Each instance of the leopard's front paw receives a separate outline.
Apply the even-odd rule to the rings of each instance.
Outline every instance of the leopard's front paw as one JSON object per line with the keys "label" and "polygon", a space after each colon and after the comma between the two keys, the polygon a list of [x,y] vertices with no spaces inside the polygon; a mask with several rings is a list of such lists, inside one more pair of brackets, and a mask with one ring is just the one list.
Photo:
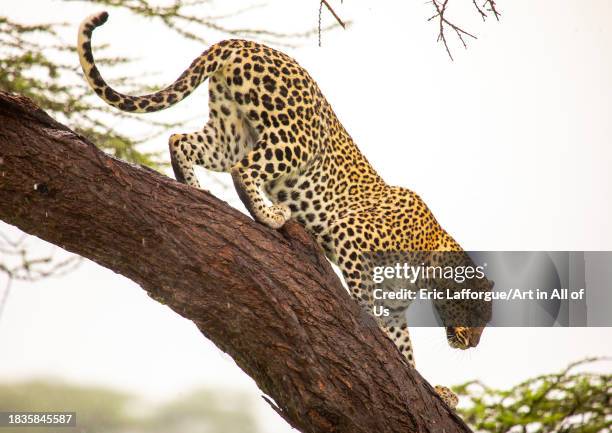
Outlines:
{"label": "leopard's front paw", "polygon": [[454,410],[458,403],[458,398],[456,394],[451,390],[447,387],[438,385],[434,387],[436,392],[441,398],[450,408]]}
{"label": "leopard's front paw", "polygon": [[277,204],[266,208],[263,216],[260,222],[274,229],[278,229],[282,227],[291,217],[291,211],[288,206],[281,204]]}

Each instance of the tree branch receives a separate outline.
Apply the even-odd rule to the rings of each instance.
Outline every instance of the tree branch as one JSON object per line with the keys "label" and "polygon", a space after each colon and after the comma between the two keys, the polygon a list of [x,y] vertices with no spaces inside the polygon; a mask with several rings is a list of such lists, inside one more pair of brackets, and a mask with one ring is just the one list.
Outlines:
{"label": "tree branch", "polygon": [[[439,23],[439,31],[437,41],[442,42],[451,60],[454,60],[451,53],[447,40],[445,32],[447,26],[454,30],[458,38],[466,49],[467,47],[465,37],[470,37],[477,40],[476,36],[464,30],[447,19],[445,14],[447,13],[448,0],[431,0],[430,3],[434,6],[436,13],[427,20],[432,21],[433,19],[437,19]],[[474,3],[482,17],[483,10],[474,2]]]}
{"label": "tree branch", "polygon": [[104,154],[86,139],[50,118],[27,98],[0,92],[0,218],[23,230],[90,259],[138,283],[152,297],[195,323],[204,335],[229,354],[275,404],[275,409],[293,426],[303,432],[373,433],[400,432],[470,432],[463,422],[445,406],[416,371],[407,366],[397,349],[376,326],[375,322],[352,301],[313,241],[297,223],[289,223],[281,232],[271,231],[209,194],[178,183],[151,170],[129,164]]}
{"label": "tree branch", "polygon": [[[321,5],[324,5],[333,16],[336,20],[339,25],[344,29],[346,28],[346,25],[336,12],[328,2],[327,0],[319,0],[321,1]],[[320,31],[320,23],[319,25],[319,33]]]}

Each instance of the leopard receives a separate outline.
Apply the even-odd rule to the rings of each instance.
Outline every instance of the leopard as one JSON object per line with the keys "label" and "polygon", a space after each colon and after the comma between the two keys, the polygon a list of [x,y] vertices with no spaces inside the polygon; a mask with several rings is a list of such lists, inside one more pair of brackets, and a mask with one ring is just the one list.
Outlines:
{"label": "leopard", "polygon": [[[170,161],[176,180],[196,188],[201,188],[194,171],[196,165],[215,172],[230,173],[239,198],[255,220],[273,229],[279,229],[290,219],[297,221],[312,235],[329,260],[339,268],[351,297],[371,315],[373,306],[372,288],[365,273],[368,268],[364,255],[371,251],[413,251],[462,252],[461,246],[442,227],[422,199],[411,190],[387,184],[360,151],[309,73],[287,54],[260,43],[238,39],[224,40],[212,45],[195,58],[174,82],[161,90],[147,95],[133,96],[118,92],[103,79],[94,60],[91,42],[93,31],[108,20],[108,12],[100,12],[83,20],[78,31],[77,51],[84,76],[94,92],[108,104],[120,110],[132,113],[151,113],[169,108],[189,96],[201,83],[208,80],[208,98],[209,118],[201,130],[188,133],[174,133],[169,138]],[[397,321],[379,321],[380,327],[393,342],[408,364],[414,368],[415,362],[408,326]],[[484,326],[446,326],[446,337],[452,348],[467,349],[478,344]],[[453,409],[458,399],[449,388],[438,386],[436,390],[444,402]]]}

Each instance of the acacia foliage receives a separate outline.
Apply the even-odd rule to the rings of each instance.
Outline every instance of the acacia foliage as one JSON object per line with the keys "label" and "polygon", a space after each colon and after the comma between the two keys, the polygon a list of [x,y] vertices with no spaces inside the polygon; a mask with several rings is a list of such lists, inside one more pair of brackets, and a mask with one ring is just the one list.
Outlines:
{"label": "acacia foliage", "polygon": [[529,379],[507,390],[494,389],[478,381],[472,381],[453,388],[462,402],[466,403],[466,407],[460,410],[463,417],[477,432],[502,433],[526,432],[531,433],[600,433],[609,432],[612,425],[612,374],[583,370],[587,367],[606,362],[608,369],[612,360],[597,358],[590,358],[572,363],[559,373],[545,374]]}

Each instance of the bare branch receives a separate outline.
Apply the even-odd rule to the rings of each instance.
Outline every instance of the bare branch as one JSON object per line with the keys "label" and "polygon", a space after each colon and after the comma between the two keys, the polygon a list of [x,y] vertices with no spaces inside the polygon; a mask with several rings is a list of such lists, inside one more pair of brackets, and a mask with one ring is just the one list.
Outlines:
{"label": "bare branch", "polygon": [[473,5],[481,17],[484,22],[488,16],[487,12],[495,14],[494,15],[498,22],[501,15],[497,9],[495,0],[485,0],[481,7],[480,5],[479,7],[478,0],[472,0]]}
{"label": "bare branch", "polygon": [[328,2],[327,0],[321,0],[321,4],[325,5],[325,6],[328,10],[333,15],[336,20],[342,27],[342,28],[346,28],[346,26],[342,19],[341,19],[335,11]]}
{"label": "bare branch", "polygon": [[58,248],[53,246],[49,253],[41,255],[33,255],[31,246],[27,241],[32,239],[24,234],[21,234],[15,239],[13,239],[0,230],[0,253],[2,253],[3,260],[0,264],[0,272],[4,274],[8,280],[35,281],[48,277],[54,276],[56,277],[64,275],[75,269],[81,263],[81,258],[76,256],[66,254],[58,253]]}
{"label": "bare branch", "polygon": [[331,28],[335,27],[335,25],[322,28],[322,17],[323,5],[329,10],[336,20],[339,25],[344,29],[346,29],[346,26],[351,22],[343,21],[331,6],[326,0],[321,0],[319,4],[318,17],[318,46],[321,47],[322,45],[322,32],[330,29]]}
{"label": "bare branch", "polygon": [[487,15],[483,8],[478,5],[478,0],[472,0],[474,6],[477,11],[481,17],[483,21],[486,21]]}
{"label": "bare branch", "polygon": [[498,22],[500,19],[501,14],[498,12],[495,0],[486,0],[484,4],[484,6],[488,6],[488,11],[493,13]]}
{"label": "bare branch", "polygon": [[454,32],[465,48],[467,48],[465,37],[470,37],[477,40],[476,36],[464,30],[447,19],[446,16],[447,7],[449,0],[431,0],[430,2],[434,7],[436,11],[435,15],[434,15],[427,20],[430,21],[437,19],[439,23],[439,32],[437,40],[438,42],[442,42],[451,60],[454,60],[450,50],[446,36],[446,27],[450,27]]}

